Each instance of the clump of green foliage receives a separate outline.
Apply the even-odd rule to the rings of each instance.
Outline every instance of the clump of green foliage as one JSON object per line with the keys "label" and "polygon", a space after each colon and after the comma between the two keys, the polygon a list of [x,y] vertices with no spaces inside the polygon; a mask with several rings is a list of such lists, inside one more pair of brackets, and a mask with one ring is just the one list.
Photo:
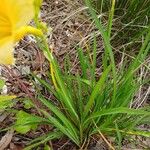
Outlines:
{"label": "clump of green foliage", "polygon": [[[19,111],[17,114],[17,121],[15,124],[15,128],[18,132],[25,133],[32,129],[36,129],[37,125],[44,124],[52,126],[54,130],[32,141],[26,150],[34,147],[51,140],[66,136],[79,147],[83,148],[90,139],[90,137],[96,134],[115,135],[121,148],[121,142],[122,136],[130,134],[140,135],[149,137],[150,133],[142,131],[136,128],[139,125],[144,123],[150,115],[148,108],[135,109],[128,107],[133,100],[136,93],[141,85],[137,80],[136,72],[137,72],[139,68],[146,58],[150,48],[150,28],[148,28],[148,32],[144,37],[143,33],[144,40],[137,56],[128,66],[124,63],[121,68],[117,68],[115,62],[114,55],[110,41],[111,41],[111,34],[115,5],[114,0],[111,6],[111,10],[109,16],[108,26],[104,27],[98,17],[89,0],[85,0],[93,20],[103,39],[105,53],[104,51],[102,66],[103,70],[98,79],[96,75],[96,64],[97,40],[94,36],[93,43],[93,47],[91,47],[92,57],[88,52],[84,53],[82,48],[77,48],[78,57],[80,64],[81,72],[77,72],[76,75],[71,74],[70,69],[70,62],[68,58],[65,63],[65,71],[62,72],[58,64],[51,51],[50,51],[45,38],[43,38],[40,46],[51,65],[51,73],[49,76],[49,81],[39,78],[35,75],[33,75],[36,80],[53,95],[54,98],[49,98],[42,94],[42,91],[38,91],[38,100],[42,103],[44,107],[39,108],[31,104],[40,112],[41,116],[33,115],[27,113],[23,111]],[[147,81],[143,81],[143,83]]]}

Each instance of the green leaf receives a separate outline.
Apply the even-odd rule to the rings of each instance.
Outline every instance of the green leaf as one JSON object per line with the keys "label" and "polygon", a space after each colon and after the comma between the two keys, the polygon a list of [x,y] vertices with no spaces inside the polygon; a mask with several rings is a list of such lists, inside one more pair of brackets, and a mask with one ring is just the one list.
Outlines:
{"label": "green leaf", "polygon": [[111,9],[109,15],[109,17],[107,29],[108,36],[110,39],[111,35],[111,32],[113,19],[115,8],[115,0],[112,0],[112,4]]}
{"label": "green leaf", "polygon": [[8,107],[12,107],[13,105],[13,101],[11,100],[17,97],[15,96],[1,95],[0,96],[0,110],[3,109],[4,109]]}
{"label": "green leaf", "polygon": [[130,78],[130,76],[134,75],[133,74],[138,68],[145,59],[147,55],[150,50],[150,43],[149,45],[150,39],[150,28],[149,26],[148,32],[142,45],[137,56],[130,65],[126,73],[124,78],[125,82]]}
{"label": "green leaf", "polygon": [[24,105],[25,110],[26,109],[29,109],[35,106],[34,105],[34,104],[31,100],[27,99],[23,101]]}
{"label": "green leaf", "polygon": [[49,145],[45,144],[44,149],[45,150],[52,150]]}
{"label": "green leaf", "polygon": [[82,48],[78,48],[77,50],[80,63],[83,75],[83,78],[86,79],[87,79],[87,67],[88,69],[87,63],[87,59],[84,55],[83,50]]}
{"label": "green leaf", "polygon": [[[70,114],[78,121],[79,117],[78,119],[78,115],[75,109],[73,100],[70,95],[71,95],[69,89],[66,87],[65,82],[63,79],[63,75],[57,62],[54,58],[50,61],[53,61],[50,63],[52,63],[55,76],[56,82],[58,83],[58,87],[60,88],[56,89],[57,92],[61,98],[59,99],[63,106],[65,106]],[[51,59],[49,55],[48,58],[49,56],[49,60]]]}
{"label": "green leaf", "polygon": [[51,140],[60,138],[62,135],[63,134],[59,131],[53,131],[55,132],[51,132],[43,135],[33,140],[28,144],[30,146],[28,146],[23,150],[31,150],[36,147],[47,142]]}
{"label": "green leaf", "polygon": [[119,114],[120,112],[120,114],[135,115],[150,115],[150,112],[142,110],[143,109],[132,109],[124,107],[120,107],[116,108],[113,108],[101,110],[101,111],[93,113],[90,117],[89,115],[89,117],[86,121],[86,122],[91,120],[92,119],[102,116],[108,115]]}
{"label": "green leaf", "polygon": [[36,129],[38,124],[43,123],[43,125],[46,120],[42,118],[37,116],[31,115],[21,110],[22,111],[19,111],[16,115],[17,122],[16,120],[14,127],[16,131],[22,134],[24,134],[31,130],[35,130]]}
{"label": "green leaf", "polygon": [[2,79],[0,79],[0,89],[2,89],[5,84],[5,81]]}
{"label": "green leaf", "polygon": [[108,74],[111,69],[110,65],[103,73],[100,78],[96,85],[95,86],[95,87],[92,92],[87,104],[86,103],[84,114],[85,117],[87,115],[91,108],[94,103],[94,101],[98,94],[101,93],[102,89],[102,88],[104,85],[105,81],[108,76]]}
{"label": "green leaf", "polygon": [[59,120],[59,119],[56,118],[51,116],[50,114],[43,110],[40,111],[46,116],[44,117],[47,117],[49,121],[52,125],[53,125],[63,133],[67,136],[75,143],[78,145],[79,145],[79,140],[74,134],[74,133],[64,126]]}
{"label": "green leaf", "polygon": [[47,100],[43,97],[39,97],[39,100],[47,107],[64,123],[64,127],[65,125],[67,129],[68,128],[72,133],[72,135],[73,133],[75,137],[78,138],[78,134],[77,136],[78,130],[76,128],[64,114],[55,106],[49,101]]}
{"label": "green leaf", "polygon": [[95,76],[96,72],[96,62],[97,64],[96,58],[97,54],[96,56],[97,49],[97,45],[96,36],[94,33],[93,49],[93,53],[92,66],[92,70],[91,68],[92,72],[92,85],[95,86],[96,80]]}
{"label": "green leaf", "polygon": [[119,128],[116,122],[115,123],[116,130],[117,136],[117,137],[119,148],[121,150],[121,147],[122,143],[121,145],[122,140],[122,136],[119,130]]}
{"label": "green leaf", "polygon": [[96,12],[95,11],[92,7],[91,1],[89,0],[85,0],[86,4],[88,7],[92,17],[95,22],[95,24],[102,36],[103,40],[106,53],[110,54],[109,55],[111,65],[113,74],[113,84],[114,82],[113,91],[112,104],[112,106],[115,100],[117,84],[116,80],[117,74],[116,76],[117,71],[116,73],[116,67],[115,63],[114,56],[110,42],[110,38],[104,28],[101,21],[97,16]]}

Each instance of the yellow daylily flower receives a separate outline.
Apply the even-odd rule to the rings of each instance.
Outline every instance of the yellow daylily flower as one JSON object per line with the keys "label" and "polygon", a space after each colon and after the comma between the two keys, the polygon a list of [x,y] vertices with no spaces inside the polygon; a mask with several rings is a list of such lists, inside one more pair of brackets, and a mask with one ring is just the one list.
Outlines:
{"label": "yellow daylily flower", "polygon": [[17,42],[26,35],[29,34],[33,34],[38,36],[42,35],[42,32],[40,30],[33,27],[29,26],[28,25],[33,18],[35,13],[35,9],[34,6],[35,0],[0,0],[0,64],[14,64],[13,49],[14,46],[16,42]]}

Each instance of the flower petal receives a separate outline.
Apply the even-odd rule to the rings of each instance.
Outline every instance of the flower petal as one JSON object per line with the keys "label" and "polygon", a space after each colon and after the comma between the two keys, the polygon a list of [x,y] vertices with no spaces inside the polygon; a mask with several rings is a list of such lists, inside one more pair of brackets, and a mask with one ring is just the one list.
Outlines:
{"label": "flower petal", "polygon": [[13,49],[14,51],[13,47],[14,45],[12,37],[8,37],[2,40],[0,40],[0,64],[9,65],[14,64],[15,60],[13,54]]}
{"label": "flower petal", "polygon": [[14,37],[14,42],[17,42],[18,41],[26,35],[28,34],[32,34],[36,36],[43,36],[43,32],[40,30],[31,26],[24,26],[22,27],[17,30],[16,29],[16,33],[15,31],[13,35]]}
{"label": "flower petal", "polygon": [[13,30],[17,29],[22,26],[29,24],[29,23],[34,16],[34,0],[0,0],[0,4],[4,4],[0,6],[0,13],[2,12],[4,14],[8,17],[11,22]]}

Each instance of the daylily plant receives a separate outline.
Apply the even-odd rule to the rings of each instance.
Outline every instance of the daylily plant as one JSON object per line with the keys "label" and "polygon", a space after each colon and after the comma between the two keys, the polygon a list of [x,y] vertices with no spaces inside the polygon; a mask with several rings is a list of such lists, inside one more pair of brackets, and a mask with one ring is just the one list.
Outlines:
{"label": "daylily plant", "polygon": [[42,35],[42,32],[40,30],[28,25],[35,15],[35,3],[37,6],[37,2],[40,0],[0,0],[0,64],[6,64],[4,65],[14,64],[15,60],[13,54],[15,44],[26,35],[29,34],[33,34],[38,36]]}

